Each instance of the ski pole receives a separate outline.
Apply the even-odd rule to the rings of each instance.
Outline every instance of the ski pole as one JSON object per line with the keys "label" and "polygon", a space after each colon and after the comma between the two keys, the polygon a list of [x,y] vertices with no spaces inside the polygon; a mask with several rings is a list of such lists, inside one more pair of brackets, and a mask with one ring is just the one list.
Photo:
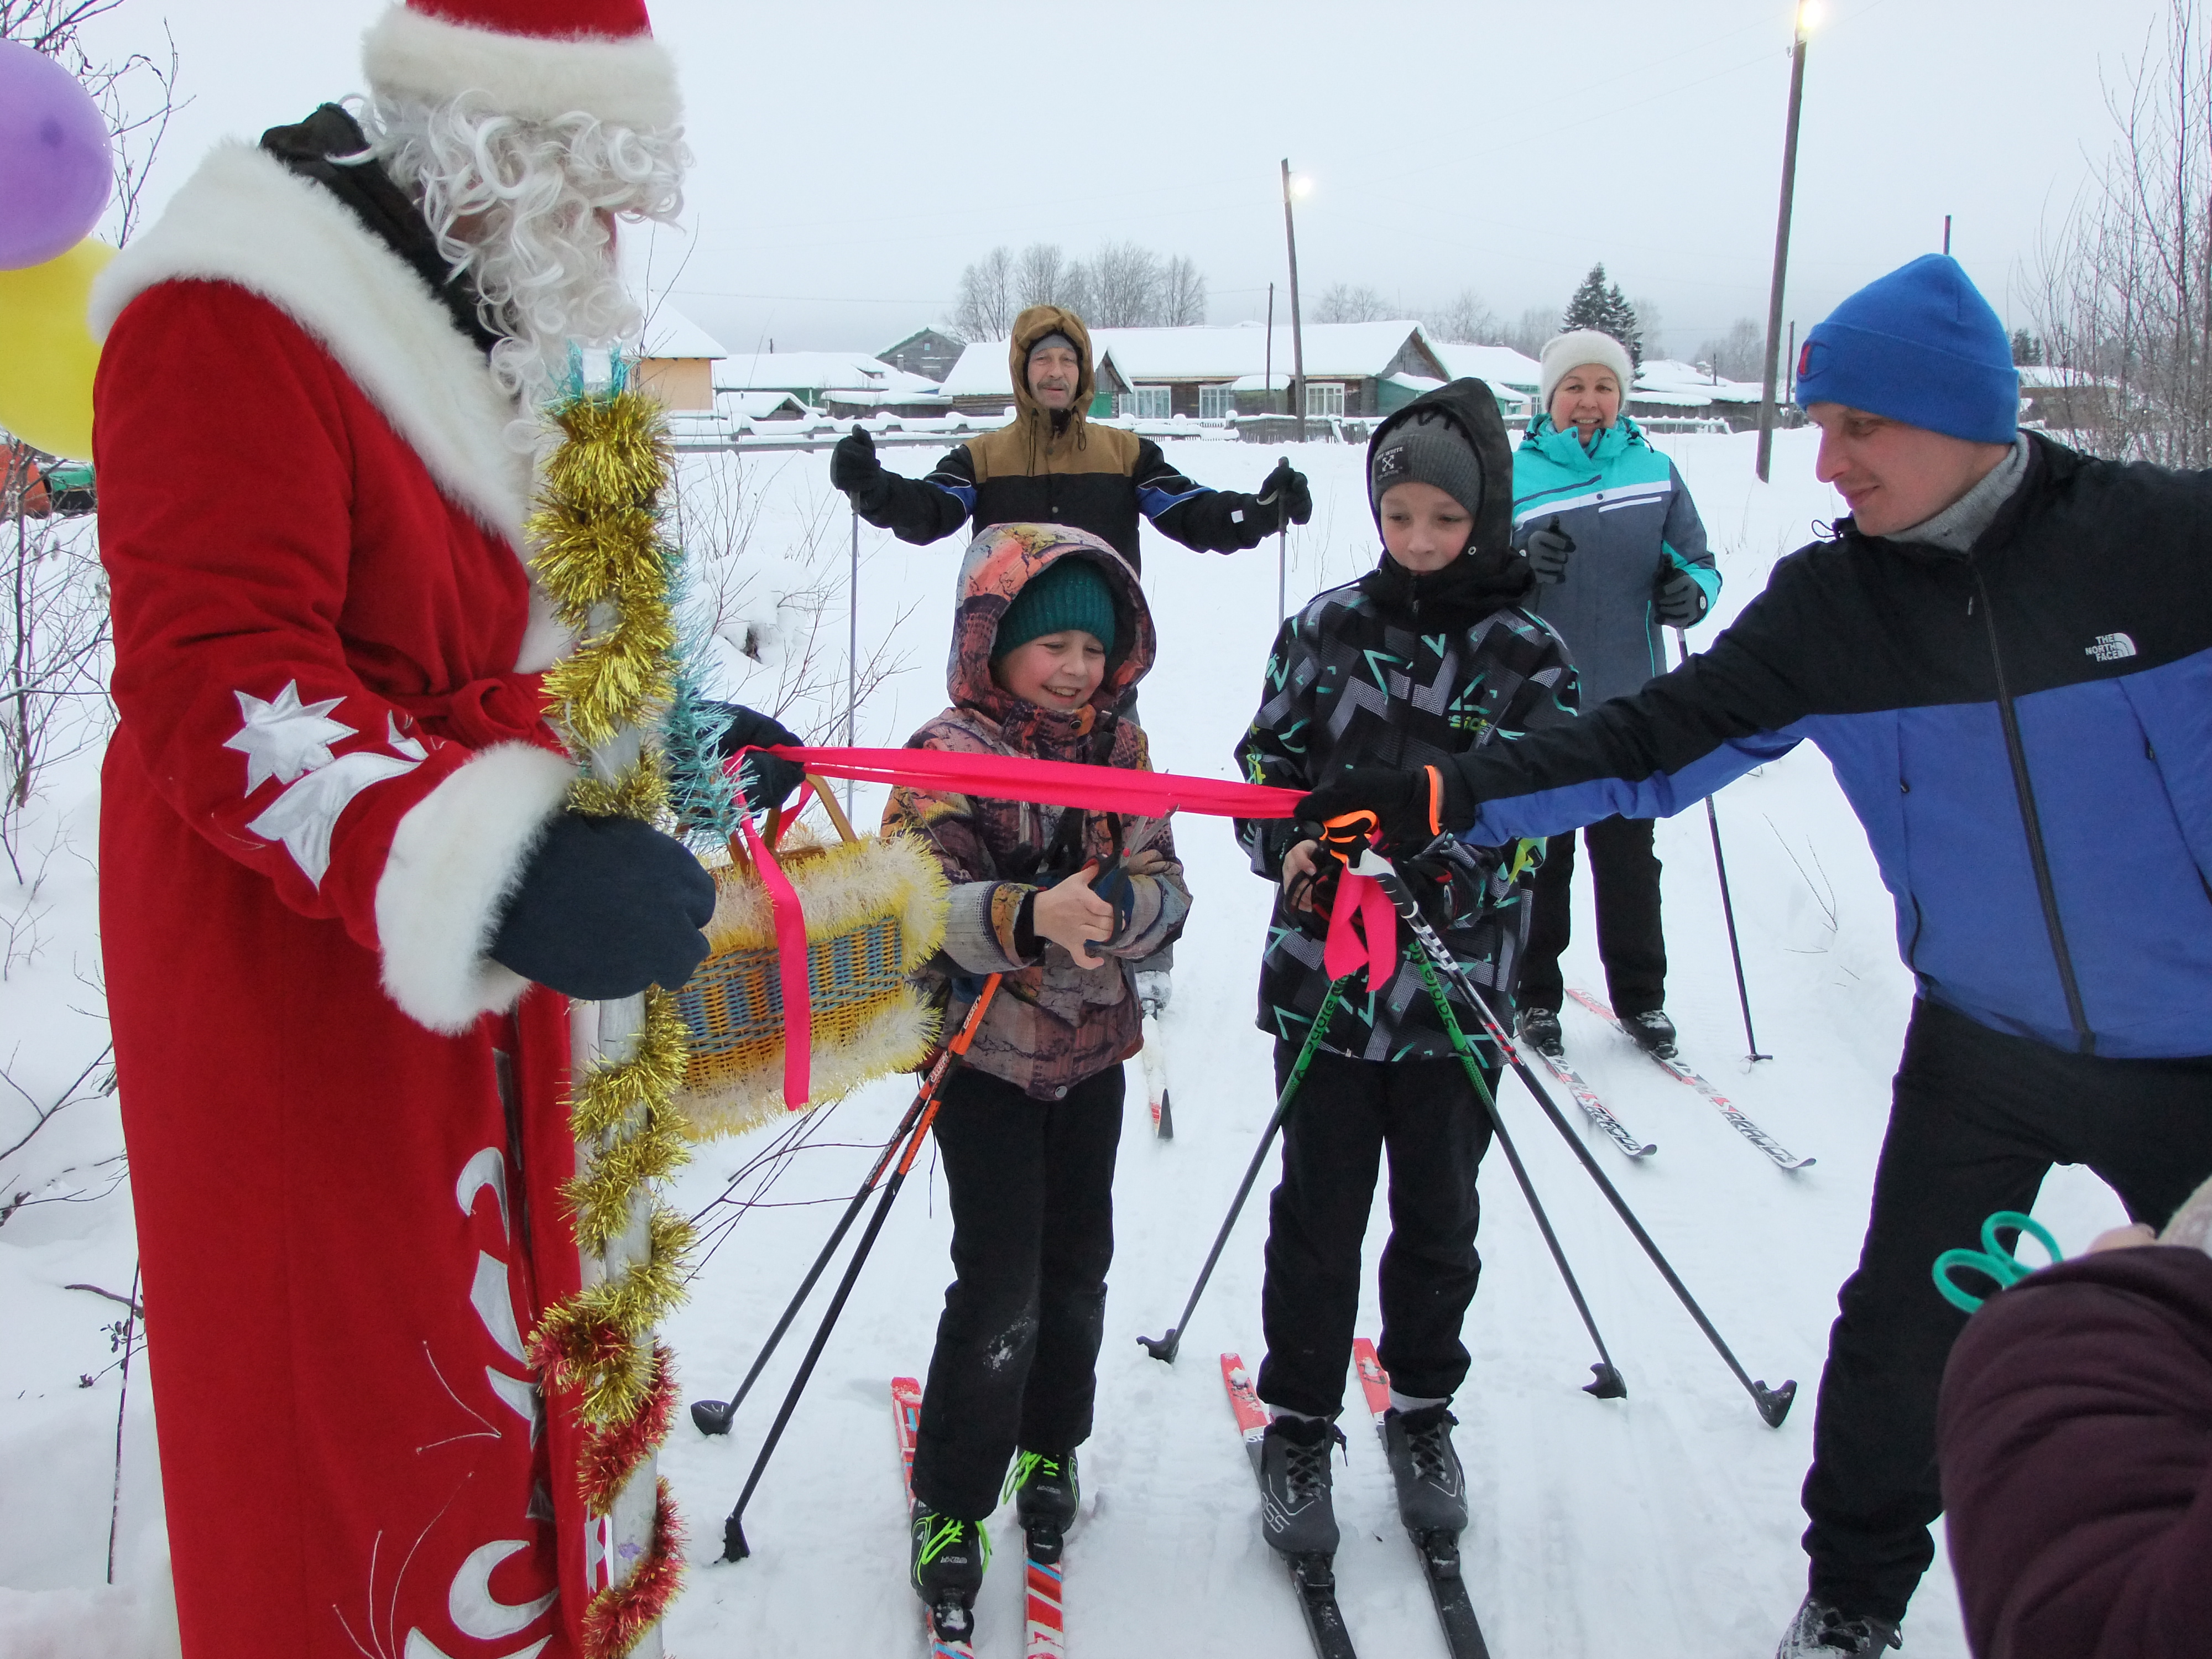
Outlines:
{"label": "ski pole", "polygon": [[[750,1553],[742,1529],[742,1516],[791,1417],[878,1234],[933,1124],[942,1098],[933,1094],[915,1122],[894,1174],[889,1181],[756,1459],[738,1500],[725,1522],[725,1560],[740,1561]],[[1001,975],[994,973],[985,981],[969,1018],[947,1052],[964,1054],[980,1021],[980,1011],[989,1004],[999,987]]]}
{"label": "ski pole", "polygon": [[1564,1139],[1703,1333],[1753,1401],[1763,1421],[1778,1427],[1788,1413],[1797,1387],[1793,1379],[1773,1389],[1748,1375],[1617,1189],[1552,1099],[1476,987],[1435,933],[1393,866],[1366,842],[1374,825],[1373,814],[1358,813],[1326,826],[1326,836],[1335,842],[1331,850],[1347,846],[1346,831],[1357,840],[1346,867],[1377,880],[1431,961],[1468,996],[1490,1037]]}
{"label": "ski pole", "polygon": [[1611,1357],[1586,1300],[1506,1127],[1500,1109],[1450,1006],[1435,967],[1425,947],[1415,962],[1456,1052],[1490,1120],[1494,1136],[1505,1156],[1573,1303],[1601,1359],[1591,1366],[1595,1379],[1583,1389],[1599,1399],[1623,1398],[1627,1393],[1625,1381]]}
{"label": "ski pole", "polygon": [[988,1000],[979,997],[954,1042],[940,1053],[872,1170],[855,1194],[731,1400],[695,1401],[689,1409],[696,1426],[704,1434],[727,1434],[734,1416],[865,1204],[950,1071],[958,1063],[981,1018]]}
{"label": "ski pole", "polygon": [[1258,1175],[1268,1151],[1280,1130],[1322,1036],[1330,1022],[1341,995],[1343,981],[1332,982],[1291,1072],[1279,1095],[1278,1105],[1251,1159],[1176,1323],[1162,1338],[1138,1337],[1137,1341],[1155,1358],[1172,1364],[1176,1357],[1181,1340]]}
{"label": "ski pole", "polygon": [[[1747,982],[1743,968],[1714,799],[1709,793],[1705,800],[1723,905],[1749,1052],[1747,1058],[1752,1063],[1773,1057],[1758,1051],[1748,1002]],[[1685,665],[1688,661],[1686,631],[1677,629],[1678,660]]]}

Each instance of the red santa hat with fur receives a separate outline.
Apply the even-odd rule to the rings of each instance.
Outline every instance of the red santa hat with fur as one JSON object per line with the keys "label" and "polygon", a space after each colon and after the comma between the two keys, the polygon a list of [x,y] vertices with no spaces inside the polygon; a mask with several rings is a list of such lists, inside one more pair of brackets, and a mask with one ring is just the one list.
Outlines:
{"label": "red santa hat with fur", "polygon": [[644,0],[410,0],[386,11],[364,37],[364,69],[371,86],[380,94],[436,105],[477,94],[489,110],[525,119],[546,120],[582,112],[611,125],[645,131],[672,129],[682,118],[675,67],[671,55],[653,39]]}

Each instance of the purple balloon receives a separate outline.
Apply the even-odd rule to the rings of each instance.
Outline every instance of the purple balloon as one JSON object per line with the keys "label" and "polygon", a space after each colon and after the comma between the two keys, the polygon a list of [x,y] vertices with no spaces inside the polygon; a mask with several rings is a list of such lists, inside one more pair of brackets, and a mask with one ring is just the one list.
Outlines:
{"label": "purple balloon", "polygon": [[86,88],[59,64],[18,42],[0,41],[0,270],[40,265],[65,252],[91,233],[106,206],[112,182],[110,136],[100,112]]}

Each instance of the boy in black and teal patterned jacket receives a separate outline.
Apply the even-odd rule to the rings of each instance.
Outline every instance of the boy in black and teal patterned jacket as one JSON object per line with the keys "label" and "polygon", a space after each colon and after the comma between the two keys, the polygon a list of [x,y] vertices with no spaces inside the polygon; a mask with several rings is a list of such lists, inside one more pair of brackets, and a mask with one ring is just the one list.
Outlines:
{"label": "boy in black and teal patterned jacket", "polygon": [[[1392,1378],[1391,1456],[1408,1526],[1456,1532],[1466,1522],[1448,1404],[1468,1368],[1459,1330],[1478,1279],[1476,1172],[1490,1138],[1489,1121],[1419,974],[1408,964],[1380,986],[1369,978],[1348,986],[1313,1054],[1284,1127],[1284,1176],[1273,1198],[1262,1310],[1268,1349],[1256,1389],[1274,1417],[1263,1447],[1268,1541],[1288,1553],[1334,1549],[1327,1455],[1342,1400],[1358,1300],[1360,1249],[1382,1148],[1389,1148],[1393,1234],[1381,1262],[1382,1362]],[[1525,603],[1534,580],[1526,559],[1510,550],[1512,457],[1492,393],[1480,380],[1458,380],[1415,400],[1380,428],[1369,447],[1370,495],[1387,550],[1376,568],[1354,583],[1319,594],[1284,624],[1269,663],[1261,705],[1237,754],[1250,781],[1308,790],[1356,764],[1415,769],[1575,717],[1579,690],[1565,644]],[[1337,868],[1285,821],[1240,821],[1237,830],[1255,872],[1279,885],[1261,970],[1259,1024],[1275,1037],[1277,1090],[1287,1081],[1329,988],[1322,956]],[[1449,841],[1405,869],[1455,955],[1507,1021],[1540,842],[1486,849]],[[1472,1036],[1480,1023],[1453,991],[1456,1023]],[[1481,1067],[1494,1084],[1499,1057],[1478,1036]]]}

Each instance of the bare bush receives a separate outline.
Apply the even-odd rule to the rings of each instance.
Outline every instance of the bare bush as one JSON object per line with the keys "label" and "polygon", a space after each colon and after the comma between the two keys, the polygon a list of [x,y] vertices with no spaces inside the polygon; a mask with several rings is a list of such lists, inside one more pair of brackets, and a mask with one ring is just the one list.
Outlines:
{"label": "bare bush", "polygon": [[[684,549],[690,582],[686,622],[693,633],[729,647],[739,664],[722,690],[792,725],[811,744],[843,742],[848,718],[848,655],[841,633],[849,595],[849,520],[843,498],[832,491],[817,502],[790,544],[773,554],[757,545],[764,489],[742,457],[719,456],[690,458],[679,481],[673,529]],[[855,719],[882,684],[911,665],[891,647],[912,607],[895,617],[875,649],[852,665],[850,704]]]}
{"label": "bare bush", "polygon": [[2212,51],[2198,0],[2170,0],[2161,36],[2155,28],[2123,85],[2106,85],[2106,104],[2117,131],[2113,144],[2063,225],[2041,249],[2032,301],[2053,385],[2038,396],[2039,410],[2053,433],[2092,453],[2193,469],[2212,463]]}

